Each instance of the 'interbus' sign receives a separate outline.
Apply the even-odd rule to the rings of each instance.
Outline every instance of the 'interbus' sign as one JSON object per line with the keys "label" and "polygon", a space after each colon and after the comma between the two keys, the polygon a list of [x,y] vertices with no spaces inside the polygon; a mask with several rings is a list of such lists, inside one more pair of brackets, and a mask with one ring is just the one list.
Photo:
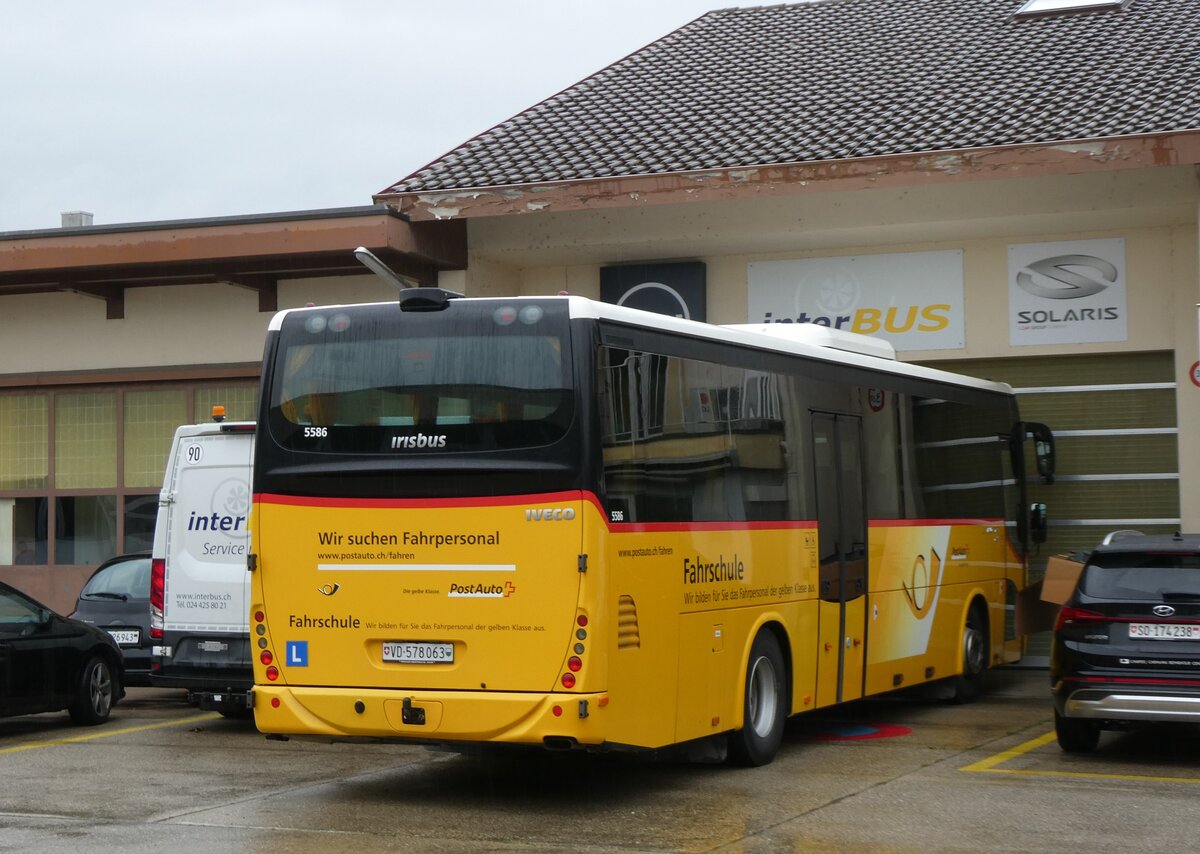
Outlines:
{"label": "'interbus' sign", "polygon": [[753,262],[748,265],[748,322],[753,323],[812,323],[883,338],[899,351],[957,349],[964,347],[963,288],[963,253],[959,250]]}

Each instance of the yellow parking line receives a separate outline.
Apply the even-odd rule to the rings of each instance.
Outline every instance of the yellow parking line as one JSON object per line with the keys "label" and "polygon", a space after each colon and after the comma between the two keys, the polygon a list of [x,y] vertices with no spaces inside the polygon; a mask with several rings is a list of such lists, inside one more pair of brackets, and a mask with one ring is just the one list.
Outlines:
{"label": "yellow parking line", "polygon": [[1058,777],[1147,782],[1155,782],[1200,783],[1200,778],[1104,773],[1094,772],[1023,769],[1010,769],[995,767],[1056,740],[1055,732],[1050,732],[1017,746],[961,768],[959,771],[995,773],[1030,776]]}
{"label": "yellow parking line", "polygon": [[120,729],[106,729],[85,735],[28,744],[7,748],[0,748],[0,755],[53,746],[91,741],[97,739],[181,725],[219,718],[219,713],[211,712],[206,714],[170,721]]}
{"label": "yellow parking line", "polygon": [[1001,764],[1046,744],[1056,738],[1054,733],[1050,732],[1011,749],[1002,752],[962,768],[959,770],[980,772],[994,770],[994,766]]}

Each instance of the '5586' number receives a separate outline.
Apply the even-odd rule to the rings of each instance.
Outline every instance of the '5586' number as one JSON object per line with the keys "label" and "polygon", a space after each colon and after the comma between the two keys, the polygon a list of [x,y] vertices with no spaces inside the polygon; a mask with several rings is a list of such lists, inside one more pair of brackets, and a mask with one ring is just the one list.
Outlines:
{"label": "'5586' number", "polygon": [[323,438],[328,436],[328,427],[304,427],[304,438]]}

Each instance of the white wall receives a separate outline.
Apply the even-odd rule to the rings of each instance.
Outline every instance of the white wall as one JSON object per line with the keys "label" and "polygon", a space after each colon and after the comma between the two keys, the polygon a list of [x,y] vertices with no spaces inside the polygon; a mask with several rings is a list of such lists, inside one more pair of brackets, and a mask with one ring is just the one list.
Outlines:
{"label": "white wall", "polygon": [[[273,314],[258,312],[258,296],[250,290],[219,284],[127,289],[124,319],[108,320],[103,300],[67,293],[0,296],[0,370],[4,375],[213,364],[242,364],[260,361],[266,326]],[[396,290],[371,275],[291,280],[279,284],[279,307],[395,300]]]}

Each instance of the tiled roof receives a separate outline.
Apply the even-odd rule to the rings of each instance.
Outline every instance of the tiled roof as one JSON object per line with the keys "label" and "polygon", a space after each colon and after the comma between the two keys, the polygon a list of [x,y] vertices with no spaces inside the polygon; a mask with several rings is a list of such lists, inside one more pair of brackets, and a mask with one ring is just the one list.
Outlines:
{"label": "tiled roof", "polygon": [[1200,0],[1132,0],[1122,7],[1034,16],[1015,15],[1023,0],[818,0],[806,3],[714,11],[485,132],[383,191],[387,194],[579,180],[1121,136],[1200,128]]}

